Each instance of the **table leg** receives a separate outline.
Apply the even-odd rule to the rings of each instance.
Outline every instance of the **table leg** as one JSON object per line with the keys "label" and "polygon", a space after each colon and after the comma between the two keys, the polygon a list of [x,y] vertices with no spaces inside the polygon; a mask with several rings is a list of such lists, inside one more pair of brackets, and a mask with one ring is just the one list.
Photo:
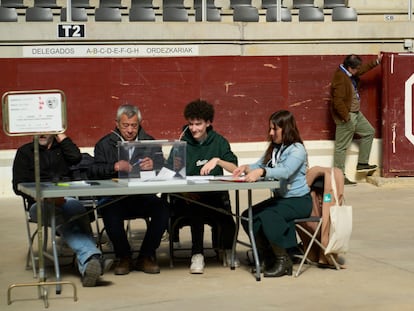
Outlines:
{"label": "table leg", "polygon": [[253,229],[253,222],[252,201],[252,191],[250,188],[248,191],[248,228],[250,240],[251,243],[254,260],[256,271],[255,269],[256,275],[256,281],[260,281],[261,277],[260,264],[260,262],[254,236]]}
{"label": "table leg", "polygon": [[238,236],[240,225],[240,205],[239,190],[235,190],[235,197],[236,213],[235,222],[236,226],[235,235],[233,241],[231,256],[231,263],[230,267],[232,271],[233,270],[235,269],[234,259],[235,260],[236,247]]}

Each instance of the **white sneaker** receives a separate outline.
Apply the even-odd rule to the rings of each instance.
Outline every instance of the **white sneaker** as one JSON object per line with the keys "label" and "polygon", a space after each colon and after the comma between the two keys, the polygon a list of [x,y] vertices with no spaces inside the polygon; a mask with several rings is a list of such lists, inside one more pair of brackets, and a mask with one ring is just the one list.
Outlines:
{"label": "white sneaker", "polygon": [[[225,253],[227,266],[231,266],[231,254],[232,250],[231,249],[227,249],[226,251],[225,249]],[[240,267],[240,261],[235,253],[234,263],[234,267]]]}
{"label": "white sneaker", "polygon": [[201,254],[194,254],[191,259],[190,273],[193,274],[203,274],[205,265],[204,260],[204,256]]}

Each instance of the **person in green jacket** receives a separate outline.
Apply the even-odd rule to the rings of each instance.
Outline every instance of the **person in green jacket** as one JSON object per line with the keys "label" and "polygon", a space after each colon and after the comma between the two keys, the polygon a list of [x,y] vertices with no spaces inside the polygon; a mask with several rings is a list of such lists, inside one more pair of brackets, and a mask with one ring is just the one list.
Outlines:
{"label": "person in green jacket", "polygon": [[[212,125],[214,117],[214,107],[209,103],[201,99],[190,102],[184,109],[184,117],[188,121],[181,135],[180,139],[187,142],[186,157],[186,176],[207,175],[223,175],[225,170],[231,173],[237,168],[238,160],[236,156],[231,150],[229,142],[221,135],[214,131]],[[172,206],[173,219],[179,217],[188,216],[191,228],[192,242],[192,255],[190,273],[197,274],[203,274],[205,265],[203,251],[204,223],[211,224],[213,233],[213,246],[224,249],[229,263],[235,230],[235,223],[231,213],[231,205],[228,191],[215,191],[213,192],[187,193],[183,194],[184,197],[224,210],[225,213],[181,199],[174,199]],[[239,265],[238,259],[234,264]],[[177,232],[172,234],[177,237]],[[220,228],[220,234],[218,234],[218,228]]]}

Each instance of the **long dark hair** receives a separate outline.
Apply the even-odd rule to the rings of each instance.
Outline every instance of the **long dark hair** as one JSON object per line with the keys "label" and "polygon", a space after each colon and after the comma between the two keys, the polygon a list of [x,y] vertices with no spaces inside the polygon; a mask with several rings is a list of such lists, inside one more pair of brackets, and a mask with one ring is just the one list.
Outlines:
{"label": "long dark hair", "polygon": [[[295,143],[299,143],[303,144],[303,141],[298,130],[295,118],[291,112],[286,110],[282,110],[275,112],[271,115],[269,119],[269,123],[271,122],[275,127],[277,126],[282,129],[282,144],[284,148],[288,147],[290,145]],[[272,152],[276,145],[272,140],[272,136],[268,135],[269,146],[266,150],[263,162],[264,165],[269,162],[272,156]]]}

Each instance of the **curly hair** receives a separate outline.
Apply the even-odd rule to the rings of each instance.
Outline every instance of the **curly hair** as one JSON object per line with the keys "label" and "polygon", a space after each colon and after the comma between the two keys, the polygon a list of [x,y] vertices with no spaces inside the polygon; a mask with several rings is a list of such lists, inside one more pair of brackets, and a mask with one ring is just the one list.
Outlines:
{"label": "curly hair", "polygon": [[194,101],[193,101],[188,104],[187,105],[184,110],[184,117],[186,120],[193,119],[201,119],[201,120],[213,122],[214,116],[214,109],[213,105],[212,105],[206,101],[199,99]]}

